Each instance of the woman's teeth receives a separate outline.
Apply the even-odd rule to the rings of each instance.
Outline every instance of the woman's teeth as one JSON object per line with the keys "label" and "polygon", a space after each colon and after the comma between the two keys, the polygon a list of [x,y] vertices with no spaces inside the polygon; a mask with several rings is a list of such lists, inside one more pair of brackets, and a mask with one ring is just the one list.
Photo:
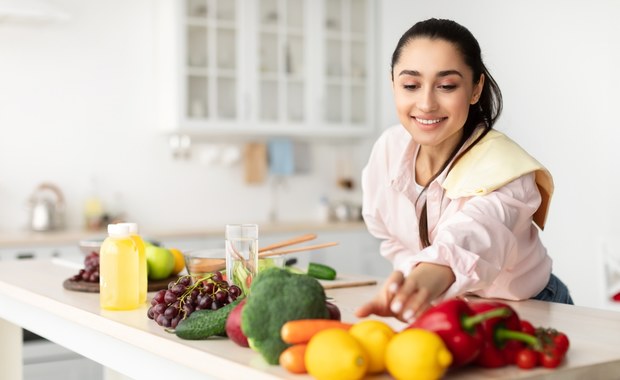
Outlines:
{"label": "woman's teeth", "polygon": [[437,123],[441,121],[441,119],[424,119],[416,118],[416,120],[422,124],[428,125]]}

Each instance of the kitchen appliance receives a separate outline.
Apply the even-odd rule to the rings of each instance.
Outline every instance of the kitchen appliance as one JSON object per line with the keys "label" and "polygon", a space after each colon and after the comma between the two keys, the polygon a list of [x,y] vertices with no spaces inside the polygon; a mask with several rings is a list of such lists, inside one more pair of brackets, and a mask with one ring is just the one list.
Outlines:
{"label": "kitchen appliance", "polygon": [[64,213],[65,207],[64,196],[58,187],[54,184],[45,182],[39,185],[29,199],[30,211],[29,227],[34,231],[47,231],[64,228]]}

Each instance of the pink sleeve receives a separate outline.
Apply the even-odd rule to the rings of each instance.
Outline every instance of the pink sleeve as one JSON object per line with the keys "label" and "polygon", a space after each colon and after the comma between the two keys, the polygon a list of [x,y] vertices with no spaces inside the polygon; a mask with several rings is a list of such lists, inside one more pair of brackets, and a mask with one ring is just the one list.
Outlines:
{"label": "pink sleeve", "polygon": [[460,210],[438,223],[432,245],[421,252],[412,263],[427,262],[450,266],[455,274],[456,282],[442,295],[442,299],[485,288],[491,285],[503,268],[509,271],[513,265],[523,263],[530,251],[522,248],[529,245],[532,216],[540,204],[541,198],[536,186],[533,173],[519,178],[488,195],[469,198]]}

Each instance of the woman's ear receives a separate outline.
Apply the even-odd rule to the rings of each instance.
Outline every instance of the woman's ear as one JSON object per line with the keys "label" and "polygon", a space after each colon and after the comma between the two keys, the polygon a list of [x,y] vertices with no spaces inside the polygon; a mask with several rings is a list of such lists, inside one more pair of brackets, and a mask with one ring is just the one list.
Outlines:
{"label": "woman's ear", "polygon": [[482,92],[484,85],[485,78],[484,74],[481,74],[480,77],[479,81],[475,84],[472,93],[472,97],[470,103],[472,105],[476,104],[478,102]]}

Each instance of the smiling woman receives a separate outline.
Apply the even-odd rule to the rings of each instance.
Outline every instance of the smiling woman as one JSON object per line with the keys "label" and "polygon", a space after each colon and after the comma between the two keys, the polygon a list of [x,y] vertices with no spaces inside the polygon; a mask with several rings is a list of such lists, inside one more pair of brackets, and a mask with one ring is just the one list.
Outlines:
{"label": "smiling woman", "polygon": [[[359,309],[356,315],[363,317],[373,313],[385,316],[392,315],[409,322],[436,300],[471,293],[481,296],[516,300],[534,298],[573,304],[565,285],[551,273],[552,263],[535,227],[544,228],[548,207],[553,191],[553,180],[545,167],[504,134],[492,129],[502,110],[502,97],[498,86],[482,61],[480,45],[466,28],[451,20],[430,19],[416,24],[402,35],[392,56],[392,84],[397,113],[401,124],[385,131],[376,143],[363,173],[363,215],[369,231],[382,240],[381,254],[393,263],[394,271],[377,297]],[[559,291],[546,291],[548,287]]]}

